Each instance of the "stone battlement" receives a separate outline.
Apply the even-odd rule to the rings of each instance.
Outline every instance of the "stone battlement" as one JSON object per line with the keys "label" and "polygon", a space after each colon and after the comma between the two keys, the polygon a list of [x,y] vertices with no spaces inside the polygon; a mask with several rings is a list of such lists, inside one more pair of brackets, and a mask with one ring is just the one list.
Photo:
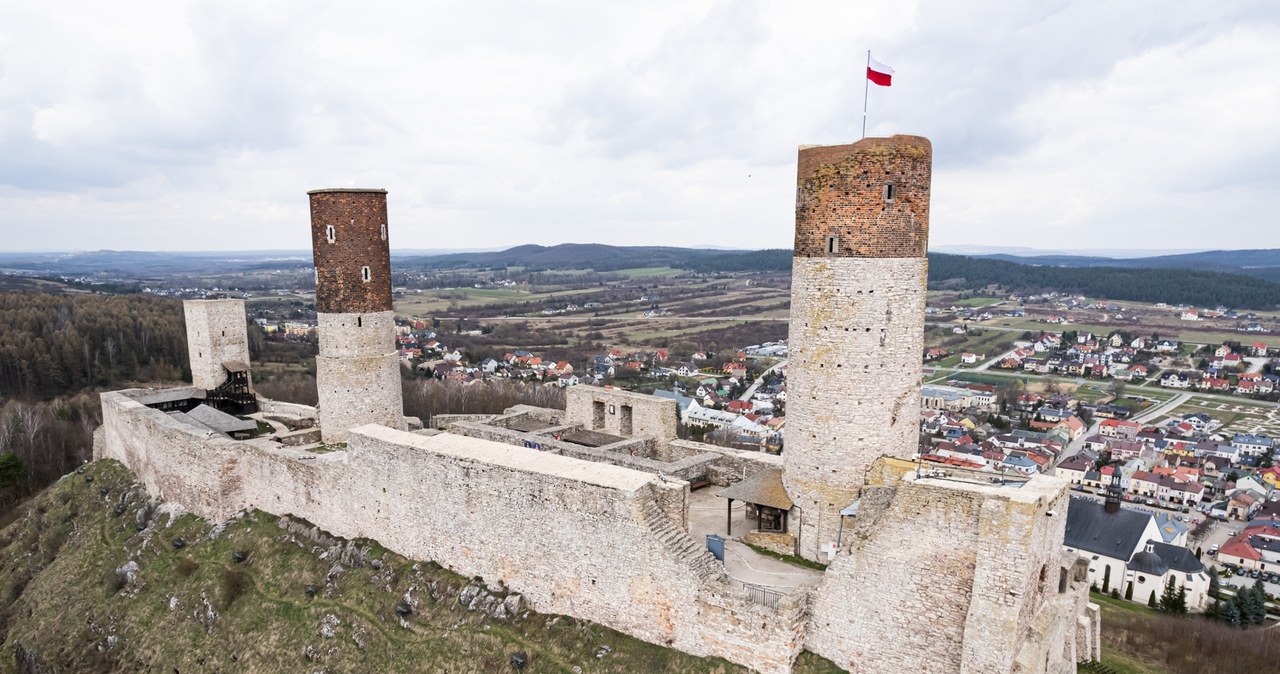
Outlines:
{"label": "stone battlement", "polygon": [[224,521],[245,507],[304,518],[330,533],[347,538],[367,537],[410,558],[435,561],[464,576],[478,576],[521,593],[534,610],[590,620],[645,640],[698,655],[717,656],[770,674],[788,672],[802,646],[808,600],[805,594],[784,596],[776,608],[755,603],[743,588],[729,580],[718,562],[682,528],[689,484],[618,466],[601,464],[532,449],[446,433],[426,436],[369,424],[350,430],[347,450],[316,454],[260,440],[238,442],[197,431],[134,399],[149,392],[138,390],[102,394],[104,423],[95,439],[95,458],[115,458],[131,468],[152,495],[178,504],[211,521]]}

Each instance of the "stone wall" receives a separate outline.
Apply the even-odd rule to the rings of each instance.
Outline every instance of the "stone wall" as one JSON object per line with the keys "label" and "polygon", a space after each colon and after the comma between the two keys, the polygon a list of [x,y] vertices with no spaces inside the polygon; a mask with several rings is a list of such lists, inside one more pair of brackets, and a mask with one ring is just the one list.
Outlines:
{"label": "stone wall", "polygon": [[187,300],[183,301],[190,367],[194,386],[206,390],[213,389],[225,382],[228,374],[222,363],[229,361],[238,361],[248,365],[250,361],[247,336],[247,321],[244,302],[238,299],[223,299],[219,300]]}
{"label": "stone wall", "polygon": [[394,345],[393,311],[355,314],[318,313],[319,353],[316,358],[319,419],[325,442],[343,442],[350,428],[366,424],[375,423],[403,430],[408,427],[404,418],[399,357]]}
{"label": "stone wall", "polygon": [[715,454],[701,454],[690,456],[671,462],[665,462],[645,457],[639,451],[634,455],[625,449],[631,444],[641,444],[651,442],[650,438],[639,438],[601,447],[588,447],[557,439],[551,435],[529,433],[483,423],[455,422],[449,426],[449,432],[469,437],[518,446],[599,463],[624,467],[656,475],[661,474],[673,480],[693,481],[707,476],[712,466],[720,457]]}
{"label": "stone wall", "polygon": [[881,455],[908,457],[916,450],[919,426],[921,360],[927,265],[925,258],[886,259],[801,257],[794,259],[790,332],[790,360],[787,375],[788,398],[784,480],[789,495],[803,514],[802,555],[816,560],[821,546],[835,541],[839,510],[849,505],[857,496],[866,468]]}
{"label": "stone wall", "polygon": [[616,389],[585,386],[574,386],[566,389],[566,411],[564,423],[583,426],[587,430],[600,431],[625,437],[647,435],[663,440],[676,438],[677,414],[675,401]]}
{"label": "stone wall", "polygon": [[521,593],[533,609],[594,621],[647,641],[698,655],[717,656],[771,674],[788,672],[803,643],[807,595],[784,597],[776,609],[753,603],[742,588],[729,581],[714,558],[673,521],[672,511],[683,511],[687,484],[666,482],[648,473],[450,434],[422,436],[370,424],[350,431],[347,450],[317,455],[256,441],[236,442],[199,433],[130,399],[127,391],[102,394],[104,421],[95,445],[95,458],[116,458],[131,468],[152,495],[180,504],[200,516],[219,522],[245,507],[301,517],[340,537],[368,537],[410,558],[435,561],[465,576],[478,576]]}
{"label": "stone wall", "polygon": [[718,456],[717,460],[712,465],[706,476],[712,484],[727,486],[742,480],[764,469],[783,467],[783,461],[781,456],[769,454],[763,452],[723,447],[689,440],[674,440],[667,444],[675,456],[682,456],[686,453]]}
{"label": "stone wall", "polygon": [[884,459],[870,473],[856,516],[846,518],[841,549],[814,595],[806,647],[855,674],[891,671],[987,674],[1064,674],[1075,670],[1075,636],[1089,590],[1071,555],[1064,555],[1060,544],[1067,505],[1066,481],[1040,476],[1018,487],[938,477],[915,477],[912,463]]}
{"label": "stone wall", "polygon": [[314,407],[304,405],[273,400],[259,396],[257,398],[259,411],[265,414],[277,414],[294,416],[315,419],[318,415],[318,410]]}
{"label": "stone wall", "polygon": [[439,414],[431,417],[428,427],[443,430],[448,428],[454,423],[462,422],[485,423],[494,419],[499,415],[491,414]]}

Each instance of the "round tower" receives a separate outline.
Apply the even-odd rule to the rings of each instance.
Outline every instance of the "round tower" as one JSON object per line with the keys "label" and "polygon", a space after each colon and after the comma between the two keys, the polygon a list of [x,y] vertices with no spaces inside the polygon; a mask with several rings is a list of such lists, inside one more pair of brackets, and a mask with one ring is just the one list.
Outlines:
{"label": "round tower", "polygon": [[802,147],[799,151],[789,350],[787,424],[784,452],[784,486],[794,504],[793,521],[797,521],[800,555],[825,561],[840,531],[840,511],[856,501],[868,467],[880,456],[910,457],[917,450],[924,309],[926,298],[928,218],[932,147],[925,137],[895,136],[888,138],[867,138],[851,145]]}
{"label": "round tower", "polygon": [[318,408],[322,437],[327,442],[344,442],[350,428],[370,423],[405,430],[398,353],[396,349],[392,305],[386,190],[377,189],[325,189],[310,191],[311,223],[316,282],[319,346],[317,361]]}

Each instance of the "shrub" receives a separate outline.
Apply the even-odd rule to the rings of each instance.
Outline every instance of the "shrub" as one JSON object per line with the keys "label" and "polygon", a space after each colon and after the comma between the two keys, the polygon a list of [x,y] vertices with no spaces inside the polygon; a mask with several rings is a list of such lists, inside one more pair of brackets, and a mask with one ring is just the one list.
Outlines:
{"label": "shrub", "polygon": [[248,574],[242,571],[228,569],[223,571],[221,578],[223,601],[223,609],[227,608],[238,598],[243,595],[251,583]]}
{"label": "shrub", "polygon": [[180,561],[176,568],[178,575],[185,578],[190,576],[199,568],[199,564],[189,557],[186,557]]}

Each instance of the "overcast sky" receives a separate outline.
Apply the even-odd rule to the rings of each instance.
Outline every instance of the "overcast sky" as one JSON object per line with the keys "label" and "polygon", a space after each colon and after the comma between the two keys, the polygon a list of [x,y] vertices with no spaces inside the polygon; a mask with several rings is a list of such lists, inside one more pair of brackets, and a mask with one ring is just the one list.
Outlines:
{"label": "overcast sky", "polygon": [[1280,2],[1059,1],[709,2],[700,0],[492,2],[249,2],[25,2],[2,0],[0,19],[0,250],[165,250],[304,249],[309,247],[307,189],[348,186],[387,188],[394,248],[485,248],[569,242],[757,248],[791,246],[797,145],[852,142],[860,137],[866,51],[897,70],[892,88],[870,87],[868,135],[920,134],[934,142],[932,245],[1182,249],[1280,247]]}

